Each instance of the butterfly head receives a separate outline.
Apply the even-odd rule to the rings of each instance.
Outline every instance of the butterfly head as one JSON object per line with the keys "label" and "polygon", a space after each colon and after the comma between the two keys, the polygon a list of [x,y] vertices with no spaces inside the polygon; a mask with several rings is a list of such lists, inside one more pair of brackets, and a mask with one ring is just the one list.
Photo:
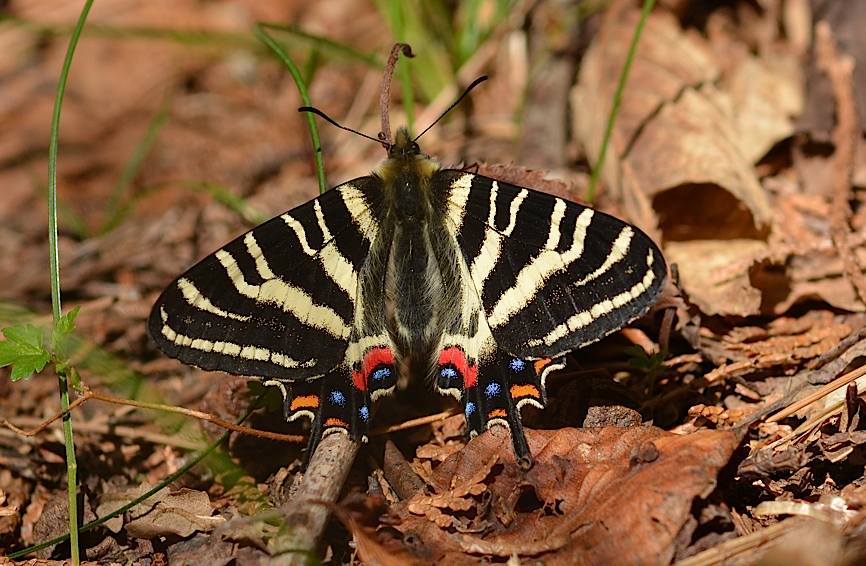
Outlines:
{"label": "butterfly head", "polygon": [[396,133],[395,139],[388,147],[388,157],[377,170],[377,174],[389,185],[396,186],[399,179],[417,184],[417,180],[428,180],[439,168],[438,164],[427,155],[422,153],[418,144],[405,128],[399,128]]}
{"label": "butterfly head", "polygon": [[410,136],[406,128],[399,128],[396,133],[395,140],[388,148],[388,155],[390,159],[406,159],[413,160],[417,156],[422,154],[419,145]]}

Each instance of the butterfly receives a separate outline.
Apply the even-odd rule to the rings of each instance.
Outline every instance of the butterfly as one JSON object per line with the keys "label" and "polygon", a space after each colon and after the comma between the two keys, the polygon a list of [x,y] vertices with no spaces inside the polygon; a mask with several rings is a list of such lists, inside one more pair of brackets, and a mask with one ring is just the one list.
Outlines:
{"label": "butterfly", "polygon": [[442,169],[403,128],[392,142],[383,141],[389,156],[373,174],[353,179],[245,233],[197,263],[168,286],[156,302],[148,320],[149,335],[166,354],[199,368],[252,377],[281,390],[286,420],[307,417],[312,421],[307,457],[326,434],[345,433],[358,442],[367,440],[375,401],[412,379],[425,379],[439,393],[461,401],[469,433],[473,436],[496,424],[509,428],[517,461],[526,468],[532,461],[521,423],[520,409],[527,404],[543,409],[547,400],[544,381],[551,372],[564,367],[564,354],[607,336],[647,312],[659,296],[667,274],[664,258],[655,243],[639,229],[605,213],[551,195],[459,169]]}

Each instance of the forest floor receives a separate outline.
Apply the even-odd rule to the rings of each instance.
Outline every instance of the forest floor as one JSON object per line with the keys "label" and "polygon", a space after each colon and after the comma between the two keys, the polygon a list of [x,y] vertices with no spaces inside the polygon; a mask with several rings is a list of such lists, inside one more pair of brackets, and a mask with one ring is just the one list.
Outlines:
{"label": "forest floor", "polygon": [[[417,55],[409,67],[415,104],[406,105],[396,81],[391,122],[427,126],[479,74],[491,77],[420,141],[442,164],[474,166],[489,175],[585,202],[636,224],[660,244],[673,274],[658,307],[633,325],[569,356],[567,367],[549,378],[547,410],[524,410],[527,438],[536,458],[530,471],[517,468],[505,430],[496,427],[467,443],[463,415],[454,402],[416,387],[377,404],[373,435],[354,462],[317,551],[326,563],[764,564],[856,564],[866,551],[866,276],[866,4],[855,0],[659,1],[642,32],[595,196],[587,193],[619,79],[640,13],[640,2],[572,3],[487,1],[450,9],[435,1],[404,13],[404,35]],[[180,470],[225,431],[212,421],[238,422],[264,388],[241,378],[191,368],[161,354],[146,334],[145,320],[161,290],[199,259],[260,222],[317,196],[316,172],[298,91],[285,68],[250,32],[257,21],[290,22],[296,31],[276,35],[305,74],[313,103],[343,124],[376,136],[382,65],[395,35],[386,2],[241,0],[97,1],[75,55],[63,109],[58,166],[61,282],[64,308],[81,307],[70,342],[70,361],[85,387],[73,414],[83,524],[104,516]],[[276,390],[244,424],[283,435],[270,439],[236,433],[155,496],[82,535],[81,550],[88,561],[189,564],[269,563],[278,527],[253,520],[289,502],[301,467],[307,424],[283,422]],[[51,327],[46,175],[50,120],[59,70],[81,2],[9,0],[0,7],[0,324]],[[52,366],[32,377],[13,382],[9,368],[0,369],[0,557],[68,532],[64,436],[59,422],[39,427],[59,411],[57,381]],[[368,174],[384,156],[378,144],[324,125],[322,145],[330,185]],[[40,550],[21,559],[68,559],[69,543]],[[125,400],[191,409],[193,415],[131,406]]]}

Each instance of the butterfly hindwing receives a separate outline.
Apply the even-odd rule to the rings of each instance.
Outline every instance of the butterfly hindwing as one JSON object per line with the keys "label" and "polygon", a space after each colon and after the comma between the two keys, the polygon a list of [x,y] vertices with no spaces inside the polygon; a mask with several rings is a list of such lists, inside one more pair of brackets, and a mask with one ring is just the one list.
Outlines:
{"label": "butterfly hindwing", "polygon": [[324,375],[342,362],[353,331],[359,275],[378,230],[382,192],[379,178],[361,177],[337,187],[319,197],[249,231],[193,266],[163,292],[153,309],[148,324],[150,334],[164,352],[193,366],[241,375],[278,378],[290,381]]}
{"label": "butterfly hindwing", "polygon": [[443,195],[449,226],[464,256],[494,339],[501,349],[520,358],[553,358],[597,340],[644,314],[656,300],[666,276],[666,267],[662,255],[651,239],[638,229],[602,212],[544,193],[499,182],[490,178],[457,170],[443,170],[434,177],[433,183]]}

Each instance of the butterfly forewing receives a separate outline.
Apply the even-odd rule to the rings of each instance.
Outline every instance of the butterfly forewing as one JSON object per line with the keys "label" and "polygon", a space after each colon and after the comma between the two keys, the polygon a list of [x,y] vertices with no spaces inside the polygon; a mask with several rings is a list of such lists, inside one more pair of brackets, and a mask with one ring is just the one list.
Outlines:
{"label": "butterfly forewing", "polygon": [[312,418],[308,458],[324,435],[342,431],[356,440],[366,439],[375,399],[392,391],[404,379],[430,379],[438,392],[461,399],[471,435],[498,423],[509,427],[517,460],[528,464],[532,459],[520,422],[520,406],[545,407],[545,380],[549,372],[564,367],[563,354],[599,339],[646,312],[658,296],[666,274],[665,262],[654,243],[636,228],[598,211],[545,194],[462,171],[441,169],[423,155],[403,129],[379,173],[351,181],[248,232],[200,262],[175,281],[158,299],[149,321],[150,334],[167,354],[199,367],[260,378],[283,391],[286,418],[305,416]]}
{"label": "butterfly forewing", "polygon": [[647,311],[660,293],[666,274],[666,267],[660,252],[651,239],[638,229],[599,211],[543,193],[461,171],[443,170],[434,177],[434,186],[445,195],[447,219],[468,266],[492,334],[498,346],[519,357],[530,358],[556,357],[606,336]]}
{"label": "butterfly forewing", "polygon": [[260,225],[199,262],[165,290],[156,303],[149,319],[149,332],[163,351],[181,361],[209,370],[222,370],[233,374],[294,380],[323,375],[342,362],[353,330],[359,275],[378,229],[382,194],[381,181],[375,177],[363,177],[336,187],[320,197]]}

